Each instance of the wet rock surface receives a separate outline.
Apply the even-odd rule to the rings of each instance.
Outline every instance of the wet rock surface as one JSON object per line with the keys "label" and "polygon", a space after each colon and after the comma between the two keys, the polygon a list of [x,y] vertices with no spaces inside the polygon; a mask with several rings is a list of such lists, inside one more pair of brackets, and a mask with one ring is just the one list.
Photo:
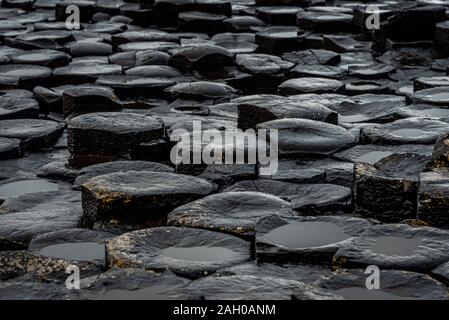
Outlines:
{"label": "wet rock surface", "polygon": [[105,242],[115,236],[112,234],[77,228],[51,232],[34,237],[30,243],[28,249],[43,256],[70,260],[75,261],[82,261],[95,263],[101,266],[105,266]]}
{"label": "wet rock surface", "polygon": [[0,218],[2,222],[0,229],[0,240],[2,250],[13,250],[19,248],[27,248],[29,243],[33,237],[41,234],[57,230],[78,227],[81,216],[80,213],[69,209],[51,209],[53,210],[30,211],[2,214]]}
{"label": "wet rock surface", "polygon": [[177,274],[190,278],[197,278],[214,272],[219,269],[249,260],[250,254],[249,243],[236,237],[212,231],[187,228],[166,227],[160,228],[144,229],[122,235],[107,242],[108,266],[125,267],[139,267],[156,271],[169,270]]}
{"label": "wet rock surface", "polygon": [[[65,281],[66,277],[65,271],[69,265],[73,265],[75,261],[42,256],[38,254],[25,251],[2,251],[0,254],[0,278],[2,281],[9,280],[25,276],[33,281],[49,281],[60,282]],[[87,277],[92,275],[102,273],[103,267],[87,262],[79,262],[80,273]]]}
{"label": "wet rock surface", "polygon": [[382,270],[381,275],[384,282],[380,290],[368,290],[365,283],[366,277],[363,270],[356,269],[349,271],[336,273],[325,279],[319,282],[319,286],[332,291],[334,293],[342,296],[348,300],[447,300],[447,291],[445,286],[427,275],[412,272],[392,270]]}
{"label": "wet rock surface", "polygon": [[158,273],[147,270],[135,268],[113,268],[99,275],[87,278],[81,285],[82,289],[78,295],[72,295],[71,299],[90,300],[159,300],[182,299],[186,297],[179,293],[179,289],[191,283],[188,279],[177,276],[168,270],[162,273]]}
{"label": "wet rock surface", "polygon": [[[241,276],[208,277],[195,281],[184,289],[190,299],[221,300],[228,300],[232,299],[245,300],[263,300],[267,299],[274,300],[289,300],[293,299],[306,300],[339,300],[343,298],[330,292],[316,287],[305,284],[303,282],[292,280],[273,277],[260,277],[252,275],[243,275]],[[268,288],[262,292],[259,287]]]}
{"label": "wet rock surface", "polygon": [[349,244],[354,240],[354,236],[358,235],[366,229],[371,227],[371,223],[364,219],[348,217],[343,216],[339,217],[326,216],[320,217],[300,217],[290,218],[273,215],[259,221],[256,227],[256,239],[257,257],[259,261],[263,261],[275,263],[289,262],[306,264],[331,265],[332,258],[339,248]]}
{"label": "wet rock surface", "polygon": [[[446,299],[448,283],[449,169],[449,26],[447,1],[375,1],[359,3],[343,1],[189,0],[121,1],[3,0],[0,9],[0,257],[0,299]],[[215,150],[208,155],[219,163],[206,163],[209,142],[216,146],[229,130],[257,130],[257,148],[249,142],[237,147],[225,142],[223,149],[234,157],[231,164]],[[180,138],[200,135],[201,159],[187,164],[174,162],[173,148]],[[238,151],[264,150],[276,153],[274,171],[266,173],[263,154],[258,154],[254,162],[236,163]],[[83,291],[70,292],[64,288],[65,269],[70,263],[80,266]],[[364,290],[364,267],[374,264],[380,266],[382,281],[381,290]],[[66,29],[67,9],[71,3],[80,8],[81,29]],[[380,6],[380,27],[375,30],[367,30],[368,4]],[[220,131],[215,137],[206,136],[211,128]],[[277,138],[259,132],[277,132]]]}
{"label": "wet rock surface", "polygon": [[429,272],[447,261],[447,252],[445,248],[448,244],[448,240],[449,232],[438,229],[428,227],[414,228],[404,224],[393,224],[389,225],[383,225],[374,227],[362,233],[351,243],[344,246],[337,251],[334,257],[333,265],[344,267],[354,268],[371,265],[376,265],[383,269],[395,269],[412,271],[425,273]]}
{"label": "wet rock surface", "polygon": [[168,225],[201,228],[225,232],[242,236],[253,237],[255,232],[256,225],[259,219],[277,213],[294,216],[290,203],[278,197],[264,193],[258,192],[242,191],[244,192],[226,192],[209,196],[177,208],[168,215]]}
{"label": "wet rock surface", "polygon": [[84,214],[83,219],[85,224],[90,225],[98,220],[115,219],[124,223],[158,225],[164,224],[171,209],[177,206],[207,195],[214,191],[214,187],[206,180],[184,175],[150,171],[123,171],[94,177],[82,185],[83,205]]}

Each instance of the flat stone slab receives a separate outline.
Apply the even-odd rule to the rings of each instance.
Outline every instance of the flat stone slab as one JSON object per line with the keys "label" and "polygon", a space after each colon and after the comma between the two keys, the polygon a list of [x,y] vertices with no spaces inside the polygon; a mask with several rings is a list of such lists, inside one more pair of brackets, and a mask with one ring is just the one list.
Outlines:
{"label": "flat stone slab", "polygon": [[232,65],[234,64],[234,54],[222,47],[210,45],[200,45],[192,47],[184,48],[175,51],[168,61],[170,65],[182,70],[186,71],[219,69],[221,67]]}
{"label": "flat stone slab", "polygon": [[410,100],[416,103],[420,103],[436,105],[441,105],[445,106],[449,105],[449,96],[448,92],[449,86],[441,86],[437,87],[426,89],[415,92],[408,96]]}
{"label": "flat stone slab", "polygon": [[0,160],[10,159],[13,158],[20,158],[22,155],[21,147],[20,146],[21,142],[19,139],[15,139],[5,138],[1,137],[3,138],[0,138]]}
{"label": "flat stone slab", "polygon": [[369,164],[374,165],[378,162],[394,154],[404,154],[406,153],[431,156],[433,149],[432,145],[412,145],[397,145],[393,146],[371,145],[357,145],[351,148],[344,150],[333,155],[335,157],[340,160],[349,161],[356,163],[365,163]]}
{"label": "flat stone slab", "polygon": [[421,118],[409,118],[396,121],[385,125],[369,126],[362,128],[360,136],[361,142],[365,144],[397,145],[400,144],[434,144],[439,136],[445,133],[449,133],[449,124],[441,121]]}
{"label": "flat stone slab", "polygon": [[237,104],[238,114],[238,126],[244,130],[251,128],[255,128],[257,124],[273,120],[289,118],[300,118],[337,124],[338,114],[327,107],[313,101],[306,101],[294,98],[297,96],[285,97],[274,95],[250,95],[233,99],[232,103]]}
{"label": "flat stone slab", "polygon": [[117,172],[122,171],[147,171],[164,172],[173,173],[174,169],[166,165],[154,162],[144,161],[116,161],[112,162],[108,162],[90,166],[84,168],[79,171],[75,179],[74,184],[74,189],[81,189],[81,185],[85,183],[92,178],[98,176]]}
{"label": "flat stone slab", "polygon": [[53,210],[30,211],[4,214],[0,215],[0,247],[2,250],[25,249],[27,248],[30,241],[35,236],[54,231],[70,228],[75,228],[79,226],[79,222],[81,217],[81,213],[68,209],[51,209]]}
{"label": "flat stone slab", "polygon": [[439,280],[445,284],[448,285],[449,281],[449,262],[447,262],[432,270],[431,273],[432,277],[433,277]]}
{"label": "flat stone slab", "polygon": [[214,274],[217,276],[247,276],[268,277],[285,279],[298,281],[311,285],[321,279],[331,275],[332,271],[327,268],[322,266],[290,264],[275,264],[267,263],[250,262],[242,264],[219,270]]}
{"label": "flat stone slab", "polygon": [[393,154],[372,165],[366,164],[356,164],[355,169],[355,183],[354,187],[356,210],[362,214],[379,220],[385,222],[399,222],[405,219],[415,218],[415,205],[417,201],[418,180],[420,173],[424,170],[430,158],[429,156],[405,153],[407,154]]}
{"label": "flat stone slab", "polygon": [[84,217],[85,223],[90,224],[98,220],[116,220],[124,222],[158,225],[165,223],[167,215],[173,208],[205,196],[214,191],[214,187],[204,179],[183,175],[162,172],[140,171],[128,171],[112,173],[94,177],[82,185]]}
{"label": "flat stone slab", "polygon": [[338,161],[327,158],[313,158],[311,159],[305,160],[280,159],[278,165],[278,171],[274,174],[264,178],[269,178],[274,180],[297,183],[324,183],[335,184],[348,187],[352,187],[354,180],[354,164],[350,162]]}
{"label": "flat stone slab", "polygon": [[[66,271],[69,266],[75,264],[75,262],[69,260],[46,257],[38,254],[25,251],[4,251],[0,253],[0,280],[6,280],[15,278],[26,275],[36,280],[44,281],[65,281],[67,277]],[[101,272],[101,267],[87,262],[77,262],[76,264],[79,268],[81,277],[88,277]],[[60,285],[63,286],[62,282]]]}
{"label": "flat stone slab", "polygon": [[137,268],[113,268],[99,275],[90,277],[82,284],[82,290],[70,296],[70,299],[79,300],[141,300],[164,300],[181,299],[185,297],[178,292],[181,288],[189,284],[189,280],[175,275],[169,271],[165,271],[161,274],[150,271]]}
{"label": "flat stone slab", "polygon": [[449,229],[448,200],[448,192],[449,172],[447,167],[437,168],[420,174],[419,179],[417,206],[417,213],[420,219],[424,220],[432,226],[442,228]]}
{"label": "flat stone slab", "polygon": [[74,228],[51,232],[34,237],[30,243],[28,250],[39,254],[43,256],[76,261],[82,261],[95,263],[101,266],[105,265],[106,255],[105,242],[115,236],[113,234],[91,230],[78,228]]}
{"label": "flat stone slab", "polygon": [[48,120],[32,119],[16,119],[12,120],[0,120],[0,137],[16,139],[20,139],[24,149],[33,150],[51,147],[61,135],[64,128],[64,124]]}
{"label": "flat stone slab", "polygon": [[426,227],[414,228],[404,224],[393,224],[391,225],[382,225],[374,227],[361,234],[351,243],[344,246],[335,253],[333,265],[345,268],[356,268],[365,267],[369,265],[377,265],[381,270],[388,269],[392,269],[427,273],[449,260],[447,247],[449,244],[449,232],[434,228]]}
{"label": "flat stone slab", "polygon": [[2,94],[0,102],[0,120],[10,119],[29,118],[37,118],[39,111],[39,104],[32,96],[28,96],[28,92],[21,90],[5,90],[0,93]]}
{"label": "flat stone slab", "polygon": [[179,226],[192,227],[225,232],[240,236],[249,237],[253,237],[257,221],[262,218],[277,213],[292,216],[291,204],[275,196],[259,192],[224,192],[226,193],[215,194],[181,206],[172,211],[168,216],[168,224],[174,226]]}
{"label": "flat stone slab", "polygon": [[131,233],[127,233],[109,241],[107,245],[108,265],[120,267],[138,267],[158,271],[167,269],[179,275],[190,278],[196,278],[210,274],[219,269],[247,261],[250,256],[250,248],[248,242],[233,236],[211,231],[187,228],[164,227],[139,230]]}
{"label": "flat stone slab", "polygon": [[366,284],[367,273],[360,269],[338,272],[325,279],[318,282],[318,286],[322,287],[344,297],[346,300],[447,300],[447,291],[445,286],[433,279],[427,275],[412,272],[393,270],[380,270],[381,283],[380,288],[371,290],[367,289]]}
{"label": "flat stone slab", "polygon": [[352,147],[355,143],[355,137],[348,131],[341,127],[327,123],[304,119],[293,118],[291,119],[283,119],[270,121],[259,124],[256,128],[269,130],[274,129],[278,130],[278,150],[280,155],[307,154],[314,154],[329,155],[342,149]]}
{"label": "flat stone slab", "polygon": [[108,112],[85,114],[71,119],[68,126],[68,146],[71,153],[71,164],[75,166],[84,166],[94,164],[101,162],[107,162],[120,157],[124,158],[129,157],[129,153],[140,143],[160,139],[163,133],[163,125],[158,119],[145,115],[133,113]]}
{"label": "flat stone slab", "polygon": [[292,205],[292,209],[302,214],[307,215],[342,212],[351,210],[352,198],[352,190],[346,187],[330,184],[299,184],[269,180],[256,180],[254,181],[249,180],[238,182],[222,191],[225,192],[248,191],[268,193],[290,201]]}
{"label": "flat stone slab", "polygon": [[323,78],[315,77],[308,77],[306,78],[297,78],[288,80],[284,82],[279,85],[279,90],[280,94],[285,95],[290,95],[312,93],[344,93],[344,84],[338,80],[332,79]]}
{"label": "flat stone slab", "polygon": [[243,275],[239,276],[208,277],[195,281],[181,291],[187,293],[190,299],[221,300],[233,299],[244,300],[288,300],[292,299],[307,300],[340,300],[342,297],[310,285],[298,281],[266,276],[261,277],[252,275]]}
{"label": "flat stone slab", "polygon": [[256,226],[256,239],[257,257],[258,261],[280,263],[292,262],[292,263],[326,265],[331,265],[334,254],[341,248],[351,244],[357,236],[367,229],[372,228],[372,223],[365,219],[342,216],[300,217],[282,217],[278,215],[273,215],[260,220]]}

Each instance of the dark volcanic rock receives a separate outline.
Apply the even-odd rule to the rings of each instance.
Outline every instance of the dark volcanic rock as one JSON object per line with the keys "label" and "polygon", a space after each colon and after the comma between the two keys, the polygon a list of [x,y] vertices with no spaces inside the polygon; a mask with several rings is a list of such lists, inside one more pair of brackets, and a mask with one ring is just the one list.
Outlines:
{"label": "dark volcanic rock", "polygon": [[355,142],[354,136],[348,131],[341,127],[327,123],[303,119],[281,119],[262,123],[257,126],[258,129],[277,129],[279,133],[278,148],[280,155],[305,154],[314,154],[329,155],[345,148],[352,146]]}
{"label": "dark volcanic rock", "polygon": [[147,50],[149,51],[128,52],[124,52],[115,54],[110,56],[109,59],[110,63],[120,65],[124,67],[134,67],[144,65],[167,65],[170,57],[167,53],[155,50]]}
{"label": "dark volcanic rock", "polygon": [[449,30],[449,23],[448,21],[444,21],[436,24],[435,36],[435,40],[436,44],[443,48],[446,52],[449,52],[449,36],[448,38]]}
{"label": "dark volcanic rock", "polygon": [[360,235],[351,243],[346,245],[337,251],[334,257],[333,266],[347,268],[359,268],[374,265],[378,266],[381,270],[390,269],[405,270],[426,273],[439,266],[449,260],[448,245],[449,247],[449,232],[427,227],[414,228],[404,224],[382,225],[373,227]]}
{"label": "dark volcanic rock", "polygon": [[38,193],[41,192],[56,191],[60,188],[57,184],[41,179],[13,179],[0,182],[0,198],[5,199],[17,197],[26,194]]}
{"label": "dark volcanic rock", "polygon": [[169,64],[181,70],[189,71],[194,70],[206,70],[217,69],[224,66],[234,65],[234,54],[221,47],[209,45],[200,45],[198,46],[190,47],[176,50],[169,60]]}
{"label": "dark volcanic rock", "polygon": [[269,27],[262,30],[256,33],[255,37],[255,41],[259,46],[259,50],[264,53],[273,54],[293,51],[299,49],[302,43],[299,35],[302,32],[295,27],[283,27],[277,26],[275,27]]}
{"label": "dark volcanic rock", "polygon": [[213,34],[218,33],[224,30],[224,25],[223,21],[228,18],[225,15],[206,12],[198,11],[187,11],[179,14],[178,19],[178,24],[179,30],[190,32],[200,32],[207,31],[208,34]]}
{"label": "dark volcanic rock", "polygon": [[25,275],[31,276],[42,281],[55,280],[61,281],[67,279],[66,269],[71,265],[75,264],[79,267],[81,277],[87,277],[101,272],[101,268],[94,264],[83,262],[78,262],[62,259],[47,257],[33,253],[22,251],[6,251],[4,252],[0,252],[0,280],[6,280]]}
{"label": "dark volcanic rock", "polygon": [[230,99],[236,93],[235,89],[227,85],[217,82],[213,82],[199,81],[197,82],[186,82],[174,85],[174,86],[167,88],[167,90],[172,96],[176,98],[197,99],[201,100],[212,99]]}
{"label": "dark volcanic rock", "polygon": [[80,171],[76,169],[69,166],[67,160],[62,160],[49,163],[40,168],[36,175],[38,177],[55,180],[59,180],[64,181],[73,182],[78,175]]}
{"label": "dark volcanic rock", "polygon": [[299,281],[266,276],[243,275],[239,276],[207,277],[193,282],[180,292],[186,293],[190,299],[221,300],[268,300],[293,300],[338,300],[342,298],[327,291],[304,283]]}
{"label": "dark volcanic rock", "polygon": [[350,211],[352,202],[352,189],[336,185],[328,184],[297,184],[285,182],[268,180],[260,180],[252,181],[248,180],[239,182],[225,189],[224,192],[251,191],[272,194],[287,200],[291,202],[293,210],[305,215],[311,215],[329,213],[333,213],[345,211]]}
{"label": "dark volcanic rock", "polygon": [[159,41],[179,43],[179,39],[176,35],[170,34],[166,32],[158,30],[137,30],[135,31],[128,31],[118,34],[112,36],[111,40],[113,44],[118,45],[134,42],[149,42],[154,41],[161,42]]}
{"label": "dark volcanic rock", "polygon": [[405,219],[411,219],[416,217],[416,199],[419,175],[424,169],[429,159],[427,155],[407,154],[394,154],[387,157],[373,165],[365,164],[356,164],[355,169],[355,184],[354,189],[356,209],[364,215],[388,222],[399,222]]}
{"label": "dark volcanic rock", "polygon": [[432,145],[420,145],[418,144],[414,145],[412,144],[410,145],[385,146],[379,145],[358,145],[348,149],[344,150],[333,155],[335,158],[346,161],[350,161],[356,163],[364,163],[374,165],[378,162],[394,154],[404,154],[408,153],[428,156],[430,157],[432,155],[433,147]]}
{"label": "dark volcanic rock", "polygon": [[175,207],[207,195],[214,191],[213,186],[205,180],[189,176],[161,172],[141,171],[123,171],[94,177],[82,185],[84,217],[84,223],[90,225],[97,220],[116,220],[120,222],[153,225],[160,225],[165,223],[167,213]]}
{"label": "dark volcanic rock", "polygon": [[10,159],[14,158],[18,158],[22,156],[22,153],[20,145],[21,141],[19,139],[15,139],[5,138],[1,137],[3,138],[0,138],[0,160]]}
{"label": "dark volcanic rock", "polygon": [[85,279],[85,283],[81,283],[82,289],[77,297],[70,297],[74,299],[89,300],[163,300],[180,299],[184,297],[178,291],[191,282],[187,279],[179,277],[168,271],[164,271],[161,275],[152,271],[135,268],[112,268],[104,273]]}
{"label": "dark volcanic rock", "polygon": [[396,101],[382,101],[382,103],[377,102],[359,103],[343,102],[338,107],[334,107],[333,110],[339,113],[339,123],[360,123],[364,122],[383,123],[391,122],[403,118],[399,114],[402,105]]}
{"label": "dark volcanic rock", "polygon": [[261,20],[255,17],[249,16],[234,16],[225,20],[224,21],[225,25],[228,31],[235,32],[245,32],[251,30],[252,27],[256,27],[263,26],[264,22]]}
{"label": "dark volcanic rock", "polygon": [[100,42],[88,41],[81,41],[66,45],[72,57],[96,56],[108,56],[113,54],[113,47],[109,44]]}
{"label": "dark volcanic rock", "polygon": [[[435,36],[436,27],[436,23],[445,20],[445,8],[441,6],[428,6],[409,8],[400,11],[396,14],[390,17],[380,25],[380,30],[376,30],[375,37],[375,49],[381,52],[383,52],[386,48],[388,40],[399,42],[411,42],[433,40]],[[417,18],[420,22],[420,25],[416,24]]]}
{"label": "dark volcanic rock", "polygon": [[39,104],[32,96],[28,91],[22,90],[16,90],[4,90],[0,92],[1,99],[0,102],[0,120],[10,119],[25,118],[37,118],[39,111]]}
{"label": "dark volcanic rock", "polygon": [[127,99],[137,97],[145,97],[164,96],[164,90],[169,87],[175,84],[174,79],[150,78],[140,76],[122,75],[113,75],[111,76],[101,76],[96,82],[97,85],[106,86],[113,88],[116,95],[121,99]]}
{"label": "dark volcanic rock", "polygon": [[247,261],[250,256],[249,243],[236,237],[217,232],[187,228],[164,227],[140,230],[122,235],[109,241],[107,245],[108,265],[120,267],[139,267],[151,270],[160,271],[168,269],[176,274],[190,278],[198,278],[214,272],[218,269]]}
{"label": "dark volcanic rock", "polygon": [[76,228],[79,224],[81,214],[73,210],[67,209],[51,209],[53,210],[30,211],[25,212],[9,213],[0,215],[0,250],[6,250],[22,248],[27,248],[30,241],[34,236],[58,230],[70,228]]}
{"label": "dark volcanic rock", "polygon": [[432,160],[428,165],[427,167],[432,169],[436,168],[449,167],[449,132],[448,134],[444,134],[438,137],[438,138],[434,146],[432,156]]}
{"label": "dark volcanic rock", "polygon": [[113,161],[115,162],[110,162],[98,164],[90,166],[84,168],[79,171],[74,182],[74,188],[80,188],[82,184],[86,183],[89,180],[94,177],[111,173],[119,172],[134,171],[146,171],[165,172],[172,173],[174,169],[166,165],[154,162],[144,161]]}
{"label": "dark volcanic rock", "polygon": [[335,66],[331,66],[321,65],[316,64],[314,65],[298,65],[290,71],[289,75],[291,78],[312,77],[324,78],[339,79],[343,78],[347,75],[347,71],[339,67]]}
{"label": "dark volcanic rock", "polygon": [[255,226],[258,220],[262,218],[276,213],[291,216],[294,214],[290,203],[272,195],[256,192],[227,192],[225,193],[215,194],[177,208],[168,215],[168,225],[200,228],[231,233],[237,235],[247,237],[253,237],[255,232]]}
{"label": "dark volcanic rock", "polygon": [[236,58],[236,63],[239,68],[253,76],[253,87],[258,88],[271,88],[281,83],[285,75],[294,65],[293,63],[284,60],[276,56],[264,54],[238,54]]}
{"label": "dark volcanic rock", "polygon": [[48,82],[49,79],[52,74],[52,70],[50,68],[43,66],[20,64],[13,64],[9,65],[0,65],[0,84],[3,88],[3,86],[15,88],[16,87],[32,89],[37,85]]}
{"label": "dark volcanic rock", "polygon": [[353,18],[351,14],[336,12],[320,12],[307,11],[303,12],[299,12],[297,15],[297,23],[298,27],[309,30],[312,30],[316,32],[329,32],[333,33],[345,31],[350,31],[352,28],[352,20]]}
{"label": "dark volcanic rock", "polygon": [[65,125],[64,124],[52,121],[36,119],[17,119],[12,120],[0,120],[0,137],[19,139],[21,140],[21,146],[26,150],[34,150],[51,147],[61,135]]}
{"label": "dark volcanic rock", "polygon": [[255,128],[258,124],[272,120],[288,118],[300,118],[320,121],[337,124],[338,115],[334,112],[322,104],[311,101],[305,101],[301,99],[295,99],[296,96],[285,97],[273,95],[256,95],[252,96],[239,97],[231,102],[237,104],[238,110],[238,127],[244,130],[251,128]]}
{"label": "dark volcanic rock", "polygon": [[111,239],[115,235],[102,232],[84,229],[66,229],[63,230],[51,232],[34,237],[30,243],[28,250],[39,254],[43,256],[76,261],[82,261],[95,263],[101,266],[105,266],[105,241]]}
{"label": "dark volcanic rock", "polygon": [[282,55],[282,59],[296,63],[300,66],[315,65],[332,65],[332,66],[336,65],[341,62],[340,54],[331,51],[320,49],[310,49],[306,50],[303,50],[286,53]]}
{"label": "dark volcanic rock", "polygon": [[332,257],[339,248],[347,246],[354,241],[355,237],[372,226],[370,222],[363,219],[343,216],[301,217],[282,217],[278,215],[274,215],[261,219],[256,226],[256,237],[257,257],[258,261],[266,261],[278,263],[287,262],[330,265],[332,262]]}
{"label": "dark volcanic rock", "polygon": [[280,94],[285,95],[289,95],[311,93],[342,93],[344,90],[344,84],[337,80],[333,79],[310,77],[304,78],[297,78],[288,80],[284,82],[279,85],[279,90]]}
{"label": "dark volcanic rock", "polygon": [[70,164],[77,166],[84,166],[121,158],[127,158],[134,147],[140,143],[159,139],[163,133],[163,126],[160,121],[149,116],[132,113],[106,112],[108,113],[94,113],[82,115],[71,119],[68,126],[68,144],[71,155]]}
{"label": "dark volcanic rock", "polygon": [[280,181],[299,183],[324,183],[335,184],[348,187],[352,187],[354,178],[354,163],[348,162],[336,161],[332,159],[312,158],[313,159],[295,160],[280,160],[278,164],[278,171],[269,178]]}
{"label": "dark volcanic rock", "polygon": [[54,50],[34,50],[25,52],[16,56],[12,56],[12,61],[17,64],[28,64],[39,65],[52,68],[65,66],[69,63],[70,57],[69,55],[63,52],[58,51]]}
{"label": "dark volcanic rock", "polygon": [[64,285],[59,284],[31,281],[28,279],[18,278],[8,281],[0,282],[0,300],[66,300],[68,291]]}
{"label": "dark volcanic rock", "polygon": [[449,133],[449,124],[441,121],[422,118],[409,118],[396,121],[385,125],[369,126],[362,128],[360,138],[362,143],[367,144],[395,145],[406,144],[434,144],[440,134]]}
{"label": "dark volcanic rock", "polygon": [[435,278],[441,281],[447,285],[449,284],[449,262],[448,262],[446,263],[445,263],[431,271],[431,275]]}
{"label": "dark volcanic rock", "polygon": [[122,73],[122,66],[118,65],[101,63],[96,62],[92,60],[87,60],[75,63],[73,62],[68,65],[64,67],[53,69],[53,76],[59,81],[58,84],[71,84],[90,83],[95,81],[102,76],[111,75],[118,75]]}
{"label": "dark volcanic rock", "polygon": [[263,277],[278,278],[299,281],[308,284],[313,284],[322,278],[329,276],[331,274],[331,270],[321,266],[307,265],[285,264],[279,265],[264,263],[249,262],[249,263],[242,264],[219,270],[213,276],[250,276]]}
{"label": "dark volcanic rock", "polygon": [[415,103],[419,103],[435,105],[439,105],[448,106],[449,104],[449,86],[439,86],[437,87],[420,90],[409,95],[408,98]]}
{"label": "dark volcanic rock", "polygon": [[65,90],[63,94],[63,111],[65,115],[85,113],[112,111],[120,111],[123,105],[114,94],[113,89],[96,87],[92,88],[85,87],[81,88],[73,88]]}
{"label": "dark volcanic rock", "polygon": [[328,290],[349,300],[447,300],[447,291],[444,286],[427,275],[412,272],[393,270],[384,270],[380,271],[381,284],[379,289],[367,290],[366,283],[367,275],[364,270],[357,270],[344,271],[336,273],[325,279],[318,282],[318,286]]}
{"label": "dark volcanic rock", "polygon": [[419,178],[418,199],[418,205],[417,212],[420,219],[428,222],[431,226],[449,229],[449,216],[448,212],[449,206],[448,197],[449,191],[448,187],[449,177],[449,170],[445,167],[444,167],[434,169],[431,171],[421,173]]}
{"label": "dark volcanic rock", "polygon": [[255,16],[260,19],[270,24],[277,25],[287,25],[292,26],[296,25],[296,14],[303,11],[302,7],[289,6],[270,6],[266,7],[258,7],[255,12]]}

